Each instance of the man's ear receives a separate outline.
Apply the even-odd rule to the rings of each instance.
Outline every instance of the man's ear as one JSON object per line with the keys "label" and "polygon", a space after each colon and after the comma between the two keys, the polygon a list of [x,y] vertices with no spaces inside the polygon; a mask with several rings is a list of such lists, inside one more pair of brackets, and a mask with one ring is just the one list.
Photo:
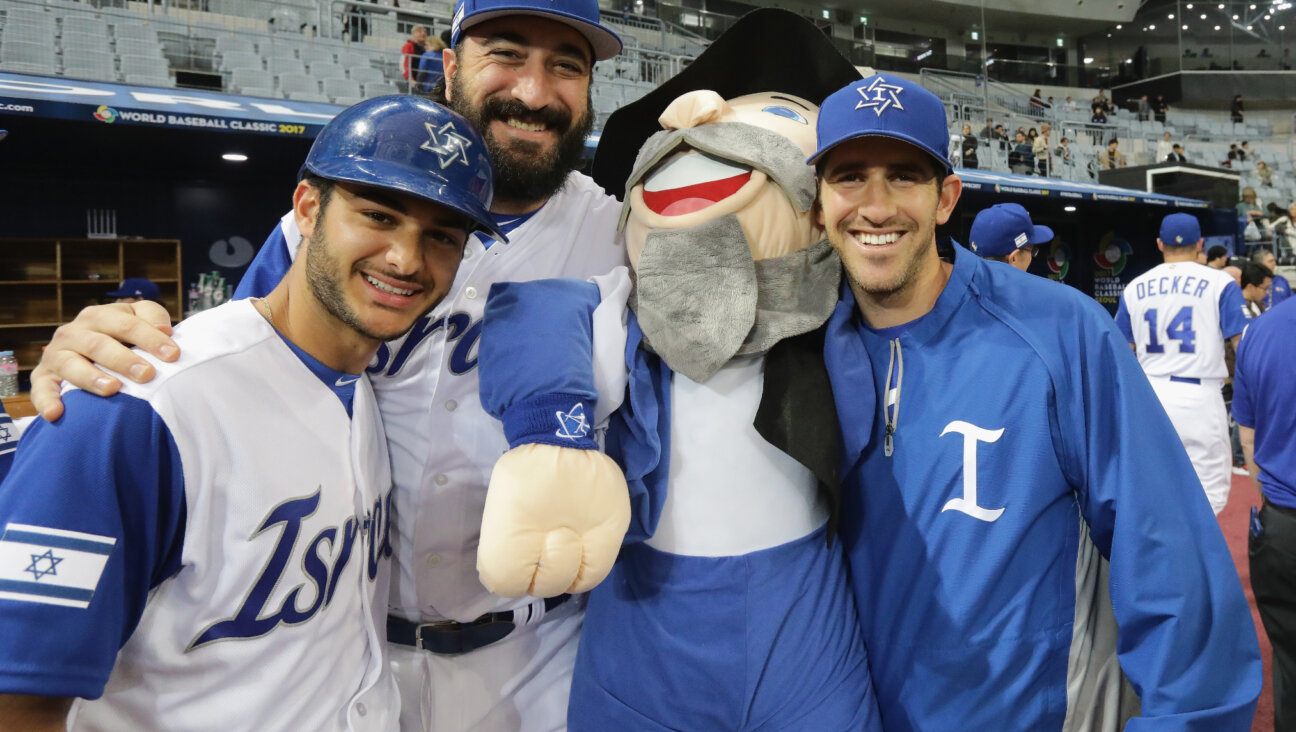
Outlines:
{"label": "man's ear", "polygon": [[319,190],[304,180],[299,182],[293,196],[293,209],[295,222],[304,240],[311,238],[314,229],[318,222],[320,211],[320,201]]}
{"label": "man's ear", "polygon": [[947,223],[961,195],[962,181],[956,174],[951,173],[942,179],[936,215],[936,222],[942,225]]}
{"label": "man's ear", "polygon": [[445,95],[447,102],[452,102],[452,81],[457,71],[457,57],[453,48],[447,48],[442,51],[443,69],[445,80]]}

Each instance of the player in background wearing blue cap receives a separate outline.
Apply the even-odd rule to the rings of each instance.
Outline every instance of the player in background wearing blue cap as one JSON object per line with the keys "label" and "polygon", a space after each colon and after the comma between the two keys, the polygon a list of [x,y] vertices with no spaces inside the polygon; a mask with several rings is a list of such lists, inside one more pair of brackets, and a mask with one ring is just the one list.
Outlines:
{"label": "player in background wearing blue cap", "polygon": [[113,302],[130,303],[146,300],[161,303],[159,286],[147,278],[125,278],[118,289],[105,294],[105,298],[110,298]]}
{"label": "player in background wearing blue cap", "polygon": [[[390,448],[397,504],[389,643],[402,694],[402,728],[451,732],[544,731],[563,728],[585,599],[580,596],[506,598],[490,593],[480,581],[476,565],[484,498],[493,465],[509,444],[499,423],[482,409],[478,393],[477,348],[487,293],[493,283],[561,277],[587,279],[625,263],[625,249],[616,230],[621,204],[576,169],[592,115],[589,96],[594,63],[614,57],[622,44],[600,21],[597,0],[461,0],[454,11],[452,47],[444,52],[447,103],[479,129],[495,169],[495,196],[490,212],[509,242],[478,234],[470,238],[451,293],[404,337],[383,345],[369,369]],[[117,373],[141,380],[151,377],[153,366],[112,342],[112,338],[135,344],[164,360],[175,359],[175,345],[157,330],[168,326],[166,312],[136,304],[142,319],[112,305],[87,310],[57,332],[32,378],[34,406],[48,419],[58,419],[60,377],[99,395],[113,392],[118,382],[84,360],[87,354]],[[286,272],[301,239],[290,214],[276,226],[236,290],[235,297],[266,295]],[[568,592],[583,592],[602,574],[580,563],[584,553],[574,552],[571,567],[554,567],[555,574],[582,575]],[[455,144],[436,128],[423,130],[423,145]],[[449,156],[431,170],[462,164]]]}
{"label": "player in background wearing blue cap", "polygon": [[[491,215],[492,172],[480,138],[466,120],[441,106],[412,96],[388,96],[362,102],[337,115],[315,139],[293,198],[293,217],[303,236],[303,253],[268,296],[228,303],[184,321],[174,335],[184,354],[174,363],[153,362],[159,377],[102,399],[76,390],[67,393],[68,415],[55,423],[37,421],[23,439],[10,474],[0,486],[0,717],[5,730],[368,730],[395,730],[400,700],[382,639],[389,588],[393,494],[390,461],[366,366],[384,342],[400,336],[449,292],[468,236],[478,227],[497,234]],[[425,125],[442,131],[447,144],[423,146]],[[438,162],[467,152],[462,166],[438,168]]]}
{"label": "player in background wearing blue cap", "polygon": [[983,258],[1007,263],[1024,272],[1028,270],[1038,246],[1049,243],[1054,237],[1054,232],[1049,227],[1033,224],[1025,208],[1016,203],[1000,203],[979,212],[973,222],[969,235],[969,249]]}
{"label": "player in background wearing blue cap", "polygon": [[1248,730],[1262,682],[1256,634],[1233,562],[1177,437],[1109,314],[1078,291],[986,262],[957,246],[938,253],[934,228],[949,219],[962,189],[945,158],[947,121],[940,99],[912,82],[877,74],[835,92],[822,105],[818,125],[819,218],[847,273],[839,305],[827,325],[825,357],[843,430],[843,536],[884,728],[891,730],[1118,730],[1132,710],[1121,705],[1120,670],[1141,698],[1142,716],[1123,729]]}
{"label": "player in background wearing blue cap", "polygon": [[1243,313],[1243,294],[1230,275],[1197,262],[1203,241],[1197,218],[1184,212],[1164,217],[1157,241],[1165,262],[1134,279],[1123,290],[1115,321],[1136,355],[1189,456],[1214,513],[1218,514],[1226,505],[1231,484],[1231,454],[1228,419],[1222,393],[1224,380],[1228,377],[1224,346],[1225,339],[1235,347],[1246,323]]}
{"label": "player in background wearing blue cap", "polygon": [[1296,397],[1296,381],[1291,378],[1292,364],[1296,359],[1296,303],[1288,298],[1250,325],[1238,349],[1234,378],[1233,415],[1239,426],[1247,467],[1264,500],[1258,512],[1253,507],[1249,548],[1251,581],[1258,609],[1273,649],[1273,684],[1275,691],[1274,730],[1296,729],[1296,413],[1290,407]]}

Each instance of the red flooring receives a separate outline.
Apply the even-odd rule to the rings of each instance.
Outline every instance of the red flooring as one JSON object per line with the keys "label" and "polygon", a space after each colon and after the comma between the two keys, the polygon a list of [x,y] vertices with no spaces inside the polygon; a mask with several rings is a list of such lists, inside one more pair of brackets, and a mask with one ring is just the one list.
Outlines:
{"label": "red flooring", "polygon": [[1250,507],[1260,505],[1259,493],[1250,477],[1233,476],[1229,502],[1218,518],[1239,574],[1250,606],[1258,635],[1264,664],[1264,684],[1251,732],[1274,732],[1271,648],[1259,617],[1250,583],[1247,547],[1248,526]]}

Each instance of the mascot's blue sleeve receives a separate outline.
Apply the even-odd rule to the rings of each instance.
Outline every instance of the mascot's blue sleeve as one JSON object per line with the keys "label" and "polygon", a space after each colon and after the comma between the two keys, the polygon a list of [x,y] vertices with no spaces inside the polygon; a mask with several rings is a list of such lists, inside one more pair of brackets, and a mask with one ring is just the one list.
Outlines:
{"label": "mascot's blue sleeve", "polygon": [[602,299],[596,284],[570,279],[553,279],[518,283],[497,283],[492,285],[484,317],[478,356],[481,403],[486,411],[502,421],[510,447],[533,443],[588,449],[598,449],[590,423],[597,394],[594,382],[592,315]]}
{"label": "mascot's blue sleeve", "polygon": [[265,241],[237,286],[232,299],[244,299],[250,297],[263,297],[269,294],[287,273],[292,264],[281,224],[277,224]]}
{"label": "mascot's blue sleeve", "polygon": [[1071,312],[1058,314],[1063,321],[1075,322],[1052,365],[1055,375],[1053,436],[1078,492],[1081,510],[1097,546],[1109,558],[1112,604],[1119,627],[1117,650],[1121,666],[1142,699],[1142,715],[1128,723],[1128,732],[1249,730],[1262,682],[1262,669],[1254,624],[1232,559],[1191,464],[1177,436],[1119,329],[1094,302],[1074,297]]}

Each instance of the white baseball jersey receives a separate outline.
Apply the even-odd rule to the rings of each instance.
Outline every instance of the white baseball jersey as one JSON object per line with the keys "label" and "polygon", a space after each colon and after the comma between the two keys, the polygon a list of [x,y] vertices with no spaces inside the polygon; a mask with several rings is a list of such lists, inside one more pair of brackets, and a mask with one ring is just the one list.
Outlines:
{"label": "white baseball jersey", "polygon": [[[369,371],[387,434],[398,506],[392,541],[396,553],[390,612],[408,619],[472,621],[485,613],[523,607],[532,600],[503,598],[491,594],[481,585],[476,568],[476,551],[487,486],[493,465],[509,447],[499,422],[483,410],[478,394],[477,347],[486,300],[492,283],[562,277],[587,279],[626,263],[625,247],[616,229],[622,205],[583,174],[571,173],[561,190],[516,228],[499,216],[510,242],[491,242],[478,233],[470,238],[450,294],[403,337],[382,346]],[[533,634],[509,638],[468,655],[444,657],[392,646],[403,693],[402,723],[409,728],[486,731],[547,730],[563,725],[580,615],[572,608],[563,606],[549,636],[542,627]],[[236,296],[262,295],[281,277],[302,239],[289,213],[240,284]]]}
{"label": "white baseball jersey", "polygon": [[394,730],[399,699],[385,654],[385,621],[389,574],[392,486],[385,437],[368,379],[330,370],[281,338],[247,300],[196,315],[175,328],[182,356],[174,365],[153,361],[159,376],[146,385],[125,382],[122,393],[108,399],[67,392],[68,412],[57,424],[39,423],[27,434],[0,497],[0,692],[84,697],[72,708],[70,730]]}
{"label": "white baseball jersey", "polygon": [[1243,328],[1240,315],[1241,291],[1228,273],[1193,262],[1177,262],[1158,265],[1130,282],[1123,291],[1116,316],[1118,326],[1129,340],[1136,345],[1139,363],[1149,376],[1222,379],[1228,376],[1224,358],[1223,341],[1241,332]]}

